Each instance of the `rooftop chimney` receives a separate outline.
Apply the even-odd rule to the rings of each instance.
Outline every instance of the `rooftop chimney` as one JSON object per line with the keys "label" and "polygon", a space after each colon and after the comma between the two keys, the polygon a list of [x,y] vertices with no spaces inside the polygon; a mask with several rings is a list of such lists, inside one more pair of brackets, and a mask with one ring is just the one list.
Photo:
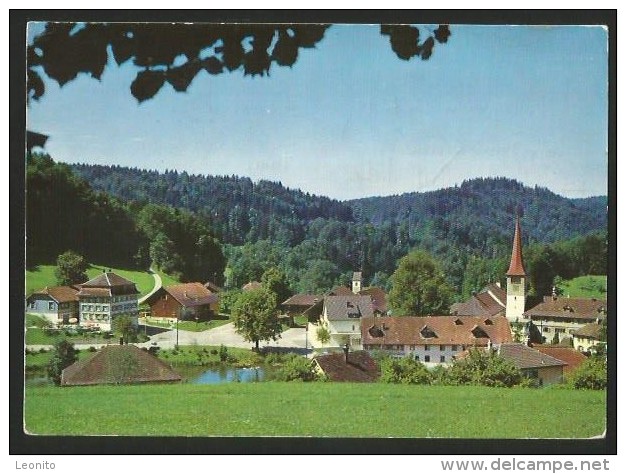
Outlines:
{"label": "rooftop chimney", "polygon": [[342,348],[344,353],[344,359],[346,364],[348,363],[348,359],[349,347],[347,343],[345,344],[344,344]]}

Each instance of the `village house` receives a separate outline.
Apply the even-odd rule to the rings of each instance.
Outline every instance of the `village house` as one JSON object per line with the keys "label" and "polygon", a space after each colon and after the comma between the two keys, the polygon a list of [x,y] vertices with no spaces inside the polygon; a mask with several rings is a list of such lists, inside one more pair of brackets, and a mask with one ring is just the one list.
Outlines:
{"label": "village house", "polygon": [[176,284],[161,288],[147,298],[145,302],[150,306],[150,316],[156,318],[164,318],[174,320],[207,320],[216,315],[218,311],[219,296],[209,290],[202,284],[198,282]]}
{"label": "village house", "polygon": [[321,355],[314,357],[312,362],[316,373],[325,377],[330,381],[335,382],[376,382],[380,377],[380,368],[374,359],[365,351],[350,352],[348,346],[344,346],[343,353],[334,353]]}
{"label": "village house", "polygon": [[[323,310],[318,324],[309,324],[309,333],[315,335],[317,328],[321,327],[325,327],[328,331],[330,335],[330,341],[323,346],[328,347],[341,347],[346,344],[353,349],[361,349],[361,320],[364,318],[374,317],[373,308],[370,296],[364,296],[351,294],[347,296],[326,296],[323,301]],[[314,339],[313,344],[322,345]]]}
{"label": "village house", "polygon": [[606,300],[591,298],[568,298],[554,295],[545,297],[541,303],[523,313],[523,321],[530,321],[540,332],[544,342],[550,343],[558,338],[559,342],[565,337],[573,336],[574,333],[590,323],[597,323],[606,317],[607,311]]}
{"label": "village house", "polygon": [[510,362],[521,371],[524,376],[537,381],[540,386],[563,382],[564,368],[568,363],[521,343],[505,343],[499,345],[496,349],[499,356]]}
{"label": "village house", "polygon": [[410,357],[427,365],[450,364],[461,353],[473,347],[485,347],[512,341],[509,321],[503,316],[496,316],[489,318],[478,316],[438,316],[416,317],[406,317],[370,317],[361,319],[361,336],[363,348],[368,351],[381,350],[395,357]]}
{"label": "village house", "polygon": [[297,294],[290,297],[281,304],[281,306],[285,313],[291,317],[303,314],[310,308],[324,299],[322,295],[304,294]]}
{"label": "village house", "polygon": [[532,348],[561,361],[567,363],[563,368],[564,376],[572,372],[578,368],[583,363],[587,360],[587,357],[579,351],[573,348],[548,345],[534,344]]}
{"label": "village house", "polygon": [[595,351],[597,345],[601,342],[600,339],[602,325],[596,322],[593,322],[585,325],[572,332],[573,342],[574,348],[580,352],[586,353],[590,353]]}
{"label": "village house", "polygon": [[26,308],[27,313],[36,315],[44,318],[53,324],[60,325],[77,324],[79,316],[79,309],[78,286],[56,286],[54,287],[45,287],[44,289],[36,291],[27,297]]}
{"label": "village house", "polygon": [[85,283],[69,286],[46,287],[29,295],[26,302],[26,312],[44,317],[55,325],[77,324],[81,326],[110,332],[112,320],[119,315],[128,315],[137,326],[138,305],[137,298],[139,293],[134,283],[110,271],[101,274]]}
{"label": "village house", "polygon": [[113,319],[123,315],[129,316],[134,325],[137,326],[138,308],[138,297],[139,293],[134,283],[112,272],[103,272],[103,273],[81,285],[77,295],[79,300],[79,325],[107,331],[111,331]]}

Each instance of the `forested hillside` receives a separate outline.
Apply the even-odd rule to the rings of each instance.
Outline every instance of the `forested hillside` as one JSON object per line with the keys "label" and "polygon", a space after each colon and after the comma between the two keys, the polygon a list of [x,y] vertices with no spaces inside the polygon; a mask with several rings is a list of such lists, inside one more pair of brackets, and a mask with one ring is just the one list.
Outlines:
{"label": "forested hillside", "polygon": [[58,255],[68,250],[72,250],[84,256],[88,261],[126,268],[146,269],[153,263],[163,270],[187,281],[204,281],[211,279],[222,284],[225,260],[221,246],[205,223],[191,212],[167,206],[124,201],[103,192],[94,191],[88,182],[75,174],[68,165],[55,163],[48,155],[34,154],[27,156],[26,201],[27,267],[32,268],[40,264],[54,264]]}
{"label": "forested hillside", "polygon": [[[118,197],[134,209],[145,234],[152,234],[148,256],[161,258],[176,267],[177,247],[173,239],[153,236],[162,232],[151,227],[153,218],[146,214],[153,206],[167,208],[169,213],[188,213],[222,243],[226,260],[225,283],[227,287],[239,287],[250,280],[258,280],[266,269],[274,265],[284,270],[294,291],[322,292],[337,284],[346,284],[353,270],[362,270],[367,284],[387,286],[400,258],[414,248],[426,250],[439,261],[458,298],[466,296],[485,282],[502,278],[509,258],[515,215],[522,216],[523,237],[533,289],[539,293],[549,286],[556,275],[569,278],[591,271],[602,275],[606,266],[606,197],[569,200],[544,188],[531,188],[506,178],[473,179],[455,187],[432,192],[368,198],[342,202],[287,188],[276,182],[252,182],[249,178],[204,176],[172,171],[163,173],[114,166],[70,165],[72,169],[98,190]],[[176,230],[180,242],[185,227]]]}

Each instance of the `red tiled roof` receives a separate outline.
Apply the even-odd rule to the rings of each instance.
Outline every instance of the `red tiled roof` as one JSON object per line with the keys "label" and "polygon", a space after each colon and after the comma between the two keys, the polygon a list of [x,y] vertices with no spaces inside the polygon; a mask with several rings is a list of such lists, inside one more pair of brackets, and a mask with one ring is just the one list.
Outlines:
{"label": "red tiled roof", "polygon": [[329,292],[327,296],[348,296],[353,294],[353,292],[347,287],[343,286],[339,286],[334,288]]}
{"label": "red tiled roof", "polygon": [[359,295],[368,295],[371,297],[374,310],[384,314],[387,312],[387,304],[386,300],[387,296],[384,290],[378,287],[369,287],[360,291]]}
{"label": "red tiled roof", "polygon": [[348,352],[348,361],[346,362],[344,353],[335,353],[317,356],[313,359],[329,379],[334,382],[375,382],[380,376],[380,370],[375,360],[365,351]]}
{"label": "red tiled roof", "polygon": [[320,295],[302,294],[297,294],[292,296],[286,300],[281,304],[284,306],[300,306],[308,308],[324,298]]}
{"label": "red tiled roof", "polygon": [[570,372],[574,370],[584,362],[587,358],[584,354],[572,348],[552,346],[542,345],[534,345],[533,348],[541,352],[564,362],[567,364],[564,368],[564,372]]}
{"label": "red tiled roof", "polygon": [[506,297],[507,299],[506,290],[496,284],[492,283],[492,284],[487,285],[483,291],[489,293],[498,301],[504,306],[506,305]]}
{"label": "red tiled roof", "polygon": [[61,385],[84,385],[155,382],[173,382],[182,380],[180,376],[161,360],[148,352],[132,345],[113,345],[103,347],[90,358],[73,364],[62,371]]}
{"label": "red tiled roof", "polygon": [[507,272],[507,276],[524,276],[526,275],[523,264],[522,250],[521,235],[521,229],[518,216],[516,220],[515,233],[514,232],[513,246],[510,264],[509,268]]}
{"label": "red tiled roof", "polygon": [[[512,341],[510,325],[505,316],[495,316],[488,318],[480,316],[438,316],[416,317],[406,316],[408,317],[390,317],[366,318],[361,321],[361,327],[362,343],[369,345],[388,344],[397,345],[449,344],[468,345],[487,345],[487,338],[481,336],[481,332],[485,333],[494,344]],[[421,331],[425,328],[430,329],[437,337],[424,337]],[[493,324],[486,324],[488,319]]]}
{"label": "red tiled roof", "polygon": [[[494,316],[505,311],[506,307],[503,305],[488,292],[492,291],[491,286],[503,292],[504,291],[500,289],[495,285],[491,285],[484,290],[484,291],[473,296],[467,301],[453,304],[450,310],[452,314],[462,316]],[[507,301],[505,297],[503,301]],[[501,294],[496,295],[501,297]]]}
{"label": "red tiled roof", "polygon": [[207,305],[218,302],[219,298],[218,295],[211,292],[202,284],[198,282],[193,282],[191,283],[187,283],[172,285],[165,287],[164,291],[168,293],[184,307],[191,307]]}
{"label": "red tiled roof", "polygon": [[524,316],[537,317],[567,318],[578,319],[594,320],[598,318],[604,318],[607,306],[606,301],[593,298],[569,298],[546,296],[542,302],[524,313]]}
{"label": "red tiled roof", "polygon": [[47,295],[51,297],[59,303],[78,301],[78,287],[70,286],[57,286],[55,287],[46,287],[43,289],[35,292],[31,294],[31,296],[42,295]]}
{"label": "red tiled roof", "polygon": [[504,359],[509,361],[519,369],[528,369],[555,366],[563,366],[568,365],[563,361],[520,343],[503,343],[498,348],[498,354]]}
{"label": "red tiled roof", "polygon": [[107,288],[119,286],[135,285],[135,283],[120,276],[112,272],[105,272],[101,274],[81,285],[83,287],[102,287]]}
{"label": "red tiled roof", "polygon": [[112,291],[108,288],[96,288],[82,287],[78,294],[80,296],[89,296],[104,297],[108,297],[112,296]]}

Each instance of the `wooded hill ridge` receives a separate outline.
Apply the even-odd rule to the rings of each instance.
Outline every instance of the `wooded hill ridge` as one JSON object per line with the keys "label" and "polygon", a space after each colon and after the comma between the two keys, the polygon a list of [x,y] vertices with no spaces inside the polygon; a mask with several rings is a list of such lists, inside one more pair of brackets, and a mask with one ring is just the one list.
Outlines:
{"label": "wooded hill ridge", "polygon": [[505,245],[509,245],[513,217],[518,211],[523,217],[525,236],[529,242],[552,242],[606,229],[607,222],[607,196],[568,199],[542,187],[528,187],[515,180],[506,178],[477,178],[464,181],[461,185],[428,192],[417,192],[381,197],[368,197],[344,202],[288,188],[277,182],[262,180],[255,183],[250,178],[235,176],[206,176],[174,171],[158,172],[118,166],[74,164],[70,167],[90,183],[93,188],[125,200],[142,201],[187,209],[205,217],[210,221],[213,229],[226,243],[237,244],[265,239],[287,238],[292,245],[301,241],[305,234],[298,228],[320,218],[360,224],[370,223],[377,227],[390,223],[396,226],[406,224],[411,231],[431,227],[444,238],[454,240],[476,250],[493,250],[493,237],[507,236]]}
{"label": "wooded hill ridge", "polygon": [[430,192],[367,198],[343,202],[284,187],[281,183],[238,177],[199,176],[177,171],[160,172],[113,166],[55,163],[48,155],[27,156],[27,265],[53,264],[59,253],[74,249],[90,261],[105,261],[123,268],[145,268],[151,264],[186,281],[213,280],[231,289],[261,278],[266,269],[277,266],[284,272],[293,292],[323,293],[338,284],[346,284],[354,271],[362,271],[367,284],[388,288],[399,259],[418,247],[436,258],[458,299],[485,284],[503,277],[509,257],[515,216],[521,214],[527,269],[538,276],[530,281],[542,293],[556,275],[565,278],[588,274],[606,274],[607,198],[567,199],[544,188],[531,188],[507,178],[474,178],[454,187]]}

